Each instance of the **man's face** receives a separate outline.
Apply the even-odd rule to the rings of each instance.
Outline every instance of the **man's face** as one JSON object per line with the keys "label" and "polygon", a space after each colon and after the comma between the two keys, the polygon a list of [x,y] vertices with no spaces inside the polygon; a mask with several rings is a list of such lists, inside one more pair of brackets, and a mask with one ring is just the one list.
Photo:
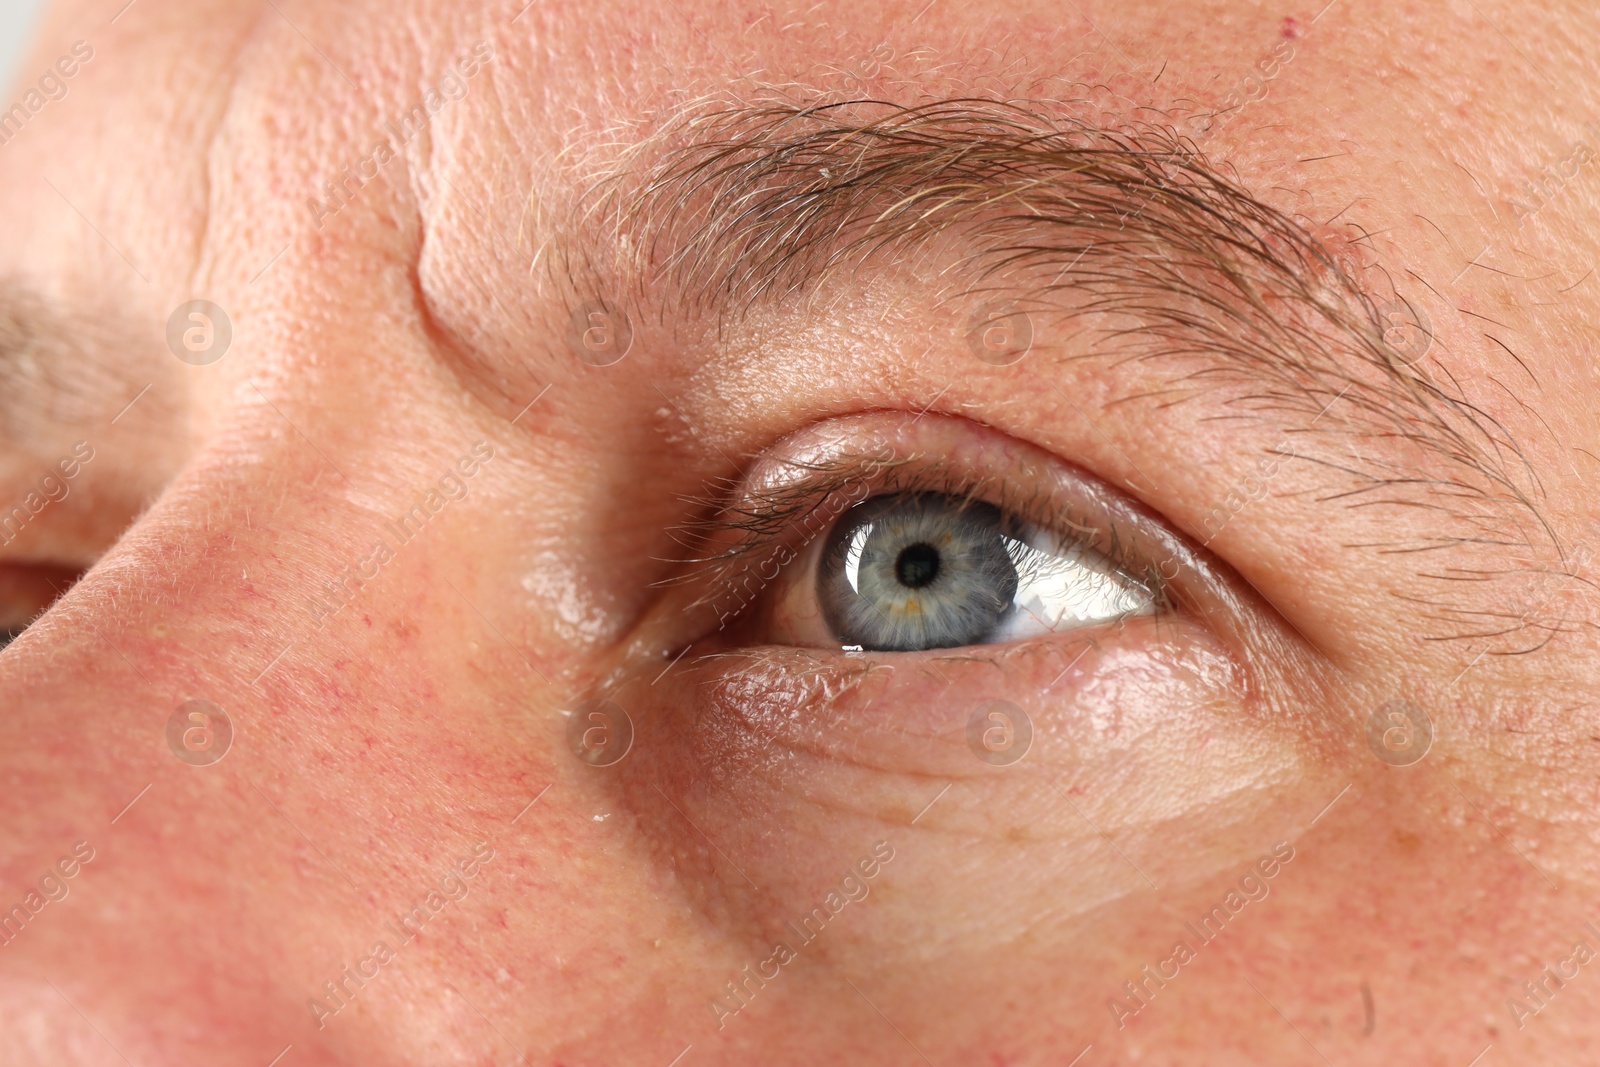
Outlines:
{"label": "man's face", "polygon": [[0,626],[25,631],[0,656],[6,730],[0,765],[0,1059],[7,1063],[426,1064],[1428,1064],[1592,1062],[1600,1052],[1596,665],[1600,259],[1600,31],[1585,4],[1017,4],[759,5],[251,3],[61,3],[48,19],[0,115]]}

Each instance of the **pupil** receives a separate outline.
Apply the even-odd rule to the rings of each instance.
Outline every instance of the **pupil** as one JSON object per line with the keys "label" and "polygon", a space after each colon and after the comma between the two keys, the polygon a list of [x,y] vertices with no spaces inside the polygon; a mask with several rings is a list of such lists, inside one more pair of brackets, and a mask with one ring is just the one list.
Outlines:
{"label": "pupil", "polygon": [[919,543],[907,547],[898,556],[895,566],[896,577],[901,584],[912,589],[923,588],[935,581],[940,571],[941,559],[938,549],[926,543]]}

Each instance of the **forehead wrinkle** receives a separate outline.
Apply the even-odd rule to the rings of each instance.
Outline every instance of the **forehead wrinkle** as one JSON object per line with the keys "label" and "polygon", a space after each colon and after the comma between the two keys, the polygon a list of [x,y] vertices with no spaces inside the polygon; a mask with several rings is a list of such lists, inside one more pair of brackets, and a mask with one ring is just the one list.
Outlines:
{"label": "forehead wrinkle", "polygon": [[[1534,505],[1538,480],[1507,428],[1467,399],[1451,377],[1439,382],[1411,366],[1383,340],[1382,303],[1399,297],[1380,268],[1380,291],[1364,289],[1346,262],[1360,256],[1359,241],[1337,251],[1290,217],[1257,199],[1152,113],[1111,129],[1073,118],[1048,104],[959,97],[909,105],[880,100],[816,102],[787,97],[742,103],[710,98],[687,104],[589,178],[573,236],[554,255],[577,290],[629,293],[659,301],[662,316],[721,323],[755,306],[802,296],[838,274],[882,266],[905,272],[910,253],[942,239],[966,250],[959,298],[1001,294],[1025,309],[1094,321],[1088,356],[1159,363],[1171,374],[1164,405],[1223,390],[1225,404],[1278,419],[1287,433],[1324,437],[1340,448],[1309,460],[1349,481],[1325,496],[1353,505],[1427,506],[1455,522],[1377,545],[1387,551],[1427,551],[1469,544],[1559,542]],[[1365,455],[1346,455],[1352,438],[1373,443]]]}

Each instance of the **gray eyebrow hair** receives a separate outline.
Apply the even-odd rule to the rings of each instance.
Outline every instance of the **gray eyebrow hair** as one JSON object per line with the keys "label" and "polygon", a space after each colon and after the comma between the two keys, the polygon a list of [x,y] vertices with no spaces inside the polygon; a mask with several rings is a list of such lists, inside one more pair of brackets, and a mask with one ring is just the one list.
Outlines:
{"label": "gray eyebrow hair", "polygon": [[1383,272],[1376,295],[1357,283],[1358,240],[1338,253],[1292,218],[1260,201],[1213,166],[1191,141],[1153,119],[1104,129],[1041,103],[952,98],[912,106],[877,100],[705,105],[687,108],[590,179],[580,216],[595,238],[585,245],[616,250],[614,263],[558,256],[575,288],[630,287],[634,298],[666,292],[682,314],[728,318],[755,304],[800,297],[838,273],[885,263],[904,271],[911,253],[943,240],[969,251],[959,299],[1004,292],[1020,309],[1089,317],[1097,324],[1086,357],[1160,361],[1174,368],[1169,389],[1148,398],[1172,405],[1209,390],[1229,389],[1226,403],[1237,411],[1274,414],[1294,432],[1336,440],[1344,449],[1294,455],[1346,476],[1326,497],[1354,506],[1426,507],[1449,519],[1427,536],[1374,542],[1380,552],[1425,552],[1467,544],[1528,548],[1547,540],[1562,557],[1561,543],[1533,503],[1543,489],[1506,427],[1467,399],[1441,363],[1431,376],[1384,341],[1384,306],[1409,308]]}
{"label": "gray eyebrow hair", "polygon": [[46,435],[55,425],[82,420],[101,368],[86,361],[72,338],[72,331],[50,305],[23,284],[0,284],[0,439],[21,443]]}
{"label": "gray eyebrow hair", "polygon": [[94,313],[58,306],[20,279],[0,277],[0,446],[7,452],[1,459],[44,458],[56,449],[55,441],[91,427],[108,428],[127,402],[142,396],[140,416],[167,422],[178,417],[173,399],[159,386],[171,380],[171,370],[151,358],[146,346],[129,341],[142,333],[108,309]]}
{"label": "gray eyebrow hair", "polygon": [[68,317],[23,282],[0,277],[0,439],[23,443],[46,436],[63,424],[76,424],[100,417],[110,419],[116,408],[102,414],[98,406],[111,402],[134,381],[134,374],[117,364],[112,355],[123,347],[97,317]]}

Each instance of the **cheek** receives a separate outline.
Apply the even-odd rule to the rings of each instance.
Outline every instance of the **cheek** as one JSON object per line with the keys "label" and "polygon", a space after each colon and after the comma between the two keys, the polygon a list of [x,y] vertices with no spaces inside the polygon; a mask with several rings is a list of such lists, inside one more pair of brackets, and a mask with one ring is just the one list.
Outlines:
{"label": "cheek", "polygon": [[[792,649],[759,651],[743,659],[708,659],[668,684],[638,687],[641,758],[626,770],[628,800],[647,823],[667,794],[699,829],[674,816],[650,828],[720,899],[744,902],[731,921],[769,937],[810,909],[883,839],[898,853],[873,883],[870,897],[841,916],[861,929],[815,949],[866,968],[907,962],[928,939],[981,954],[1006,940],[995,925],[997,909],[1006,922],[1064,921],[1145,886],[1140,870],[1156,881],[1206,871],[1248,864],[1259,851],[1270,786],[1294,779],[1300,760],[1296,732],[1253,712],[1233,659],[1203,630],[1178,620],[1138,619],[1075,641],[1060,637],[979,655],[846,660]],[[702,831],[743,873],[706,851]],[[1128,858],[1107,847],[1104,834],[1123,842]]]}

